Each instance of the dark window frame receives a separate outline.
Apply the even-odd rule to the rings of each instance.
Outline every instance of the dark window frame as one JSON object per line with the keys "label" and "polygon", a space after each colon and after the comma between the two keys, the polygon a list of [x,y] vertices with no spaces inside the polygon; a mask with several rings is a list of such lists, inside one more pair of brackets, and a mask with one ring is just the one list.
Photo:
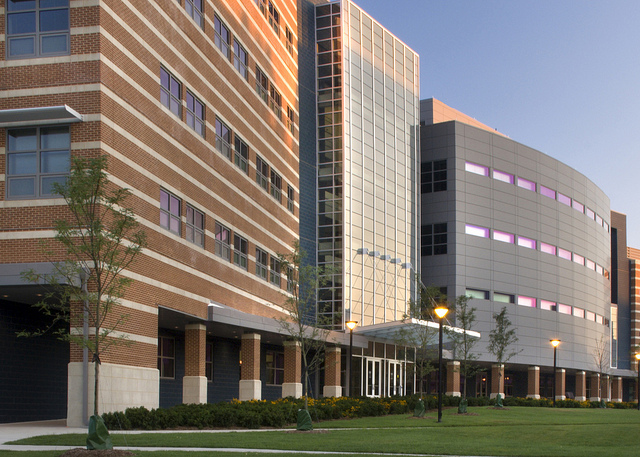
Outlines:
{"label": "dark window frame", "polygon": [[[182,205],[182,200],[174,194],[164,189],[160,189],[160,226],[165,229],[179,236],[181,235],[181,217],[182,213],[181,209]],[[166,201],[167,205],[166,208],[163,202],[163,194],[167,195]],[[162,221],[163,215],[166,215],[167,220],[165,225]],[[174,231],[172,222],[177,223],[177,230]],[[175,207],[177,203],[177,212],[174,211]]]}
{"label": "dark window frame", "polygon": [[186,208],[186,235],[185,233],[186,240],[204,248],[205,238],[205,214],[191,205],[187,203]]}

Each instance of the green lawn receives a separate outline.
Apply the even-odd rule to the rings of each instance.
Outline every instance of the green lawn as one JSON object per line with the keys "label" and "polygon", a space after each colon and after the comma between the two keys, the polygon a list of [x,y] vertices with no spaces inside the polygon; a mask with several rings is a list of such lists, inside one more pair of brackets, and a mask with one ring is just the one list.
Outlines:
{"label": "green lawn", "polygon": [[[202,433],[169,433],[111,434],[115,446],[195,447],[267,449],[372,453],[382,452],[395,453],[511,456],[596,456],[601,457],[640,456],[638,433],[640,429],[640,412],[636,410],[592,409],[559,409],[514,407],[502,410],[485,407],[469,408],[470,415],[458,416],[455,409],[445,410],[442,424],[435,421],[436,412],[429,412],[426,419],[418,419],[405,415],[314,423],[315,429],[329,429],[324,433],[309,433],[289,431]],[[59,435],[32,438],[18,443],[84,446],[85,435]],[[31,455],[55,457],[56,453],[25,453],[15,454],[25,457]],[[140,456],[150,455],[160,457],[162,453],[138,452]],[[177,455],[182,453],[170,452],[166,455]]]}

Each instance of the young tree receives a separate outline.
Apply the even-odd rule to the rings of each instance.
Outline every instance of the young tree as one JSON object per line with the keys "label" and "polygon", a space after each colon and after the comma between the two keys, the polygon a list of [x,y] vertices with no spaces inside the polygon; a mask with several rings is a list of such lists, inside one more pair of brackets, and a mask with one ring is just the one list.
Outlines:
{"label": "young tree", "polygon": [[404,326],[398,333],[398,343],[403,346],[408,347],[414,347],[416,352],[416,360],[415,365],[416,375],[419,385],[419,390],[421,399],[423,395],[423,379],[436,370],[433,360],[437,359],[438,355],[437,341],[438,335],[438,329],[430,327],[426,325],[426,321],[437,321],[433,311],[439,303],[446,301],[446,296],[441,293],[440,289],[434,286],[425,287],[421,286],[418,300],[409,300],[409,313],[403,315],[402,323],[410,322],[413,318],[419,320],[421,325]]}
{"label": "young tree", "polygon": [[595,347],[593,350],[592,355],[596,368],[596,369],[600,376],[600,384],[598,387],[601,391],[596,395],[604,399],[604,394],[608,394],[608,386],[604,376],[607,375],[611,372],[611,359],[609,342],[602,334],[600,337],[595,339]]}
{"label": "young tree", "polygon": [[[490,331],[489,338],[489,343],[488,350],[495,356],[499,367],[503,368],[505,363],[522,351],[510,351],[510,346],[518,341],[516,334],[516,330],[512,328],[512,324],[507,315],[507,308],[503,307],[499,313],[494,313],[493,317],[495,321],[495,327]],[[498,372],[499,376],[503,376],[501,368]]]}
{"label": "young tree", "polygon": [[329,284],[331,273],[328,269],[324,269],[305,263],[305,253],[297,240],[293,244],[293,251],[287,254],[280,254],[279,259],[281,270],[286,272],[288,284],[283,307],[286,311],[287,315],[279,319],[281,327],[289,336],[292,341],[296,341],[300,345],[303,368],[303,387],[305,399],[304,407],[308,411],[308,394],[310,387],[310,374],[321,368],[323,361],[329,333],[330,324],[319,316],[317,308],[317,293],[319,288]]}
{"label": "young tree", "polygon": [[[116,333],[125,321],[128,315],[114,313],[114,309],[133,280],[120,274],[129,267],[146,244],[145,232],[141,229],[131,209],[124,206],[131,192],[127,189],[119,188],[110,183],[107,172],[107,156],[100,156],[92,159],[73,158],[69,176],[65,183],[54,183],[54,191],[63,197],[68,206],[68,216],[54,221],[55,241],[43,243],[42,248],[48,259],[61,259],[53,262],[53,273],[41,276],[31,269],[22,273],[26,281],[48,284],[50,292],[36,306],[44,313],[52,317],[52,323],[46,328],[30,334],[22,331],[21,336],[38,335],[49,331],[62,321],[69,324],[55,332],[59,338],[88,350],[91,354],[95,372],[94,385],[93,416],[99,416],[99,386],[101,357],[113,346],[125,342],[124,338]],[[83,332],[84,323],[88,325],[89,332]]]}
{"label": "young tree", "polygon": [[473,363],[480,356],[472,351],[478,340],[469,336],[466,331],[471,330],[476,321],[476,308],[469,305],[470,296],[461,295],[456,298],[454,305],[456,327],[465,331],[463,332],[458,332],[448,328],[445,329],[453,343],[453,348],[454,358],[460,362],[460,374],[465,380],[463,387],[462,398],[467,399],[467,380],[477,372],[479,367]]}

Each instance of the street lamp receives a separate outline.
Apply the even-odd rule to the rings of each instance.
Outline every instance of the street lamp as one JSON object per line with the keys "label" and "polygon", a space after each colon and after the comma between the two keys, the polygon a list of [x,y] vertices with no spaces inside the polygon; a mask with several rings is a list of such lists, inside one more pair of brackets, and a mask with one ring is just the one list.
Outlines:
{"label": "street lamp", "polygon": [[357,326],[358,322],[353,320],[344,322],[346,326],[350,332],[350,340],[348,360],[348,381],[347,385],[348,389],[348,396],[352,396],[352,381],[351,383],[352,375],[352,359],[353,337],[353,329]]}
{"label": "street lamp", "polygon": [[441,423],[442,411],[442,392],[443,390],[442,381],[443,375],[442,377],[443,368],[442,364],[443,346],[443,320],[449,310],[445,305],[440,305],[434,309],[436,314],[439,319],[439,360],[438,383],[438,422]]}
{"label": "street lamp", "polygon": [[638,381],[637,385],[638,397],[638,409],[640,412],[640,352],[635,354],[636,359],[638,363]]}
{"label": "street lamp", "polygon": [[553,405],[555,408],[556,404],[556,383],[557,359],[556,355],[557,351],[557,348],[561,341],[558,339],[551,339],[550,342],[554,349],[554,360],[553,381]]}

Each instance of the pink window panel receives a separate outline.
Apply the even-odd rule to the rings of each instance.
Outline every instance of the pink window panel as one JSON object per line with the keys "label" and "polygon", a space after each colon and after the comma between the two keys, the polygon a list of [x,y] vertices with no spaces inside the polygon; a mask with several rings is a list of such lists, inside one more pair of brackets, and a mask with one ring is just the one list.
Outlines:
{"label": "pink window panel", "polygon": [[540,244],[540,248],[541,252],[548,253],[546,254],[556,255],[556,247],[552,245],[545,243],[541,242]]}
{"label": "pink window panel", "polygon": [[571,198],[570,198],[567,196],[558,192],[557,195],[557,199],[559,202],[568,206],[571,206]]}
{"label": "pink window panel", "polygon": [[472,173],[477,174],[484,176],[489,176],[489,168],[481,165],[475,164],[470,162],[466,162],[465,165],[465,170]]}
{"label": "pink window panel", "polygon": [[508,174],[508,173],[497,170],[493,170],[493,178],[499,181],[506,182],[504,183],[514,184],[514,175]]}
{"label": "pink window panel", "polygon": [[599,315],[596,315],[595,322],[599,324],[603,324],[603,316]]}
{"label": "pink window panel", "polygon": [[517,183],[518,187],[535,192],[536,190],[536,186],[535,182],[530,181],[526,179],[518,177]]}
{"label": "pink window panel", "polygon": [[521,306],[531,307],[535,308],[536,306],[536,299],[532,297],[521,296],[517,296],[517,304]]}
{"label": "pink window panel", "polygon": [[595,271],[596,267],[595,262],[592,261],[588,259],[585,260],[586,264],[587,268],[588,268]]}
{"label": "pink window panel", "polygon": [[573,309],[573,316],[581,318],[584,318],[585,314],[585,313],[584,309],[583,309],[575,307]]}
{"label": "pink window panel", "polygon": [[597,224],[602,226],[603,224],[603,220],[600,216],[596,214],[596,219],[595,219]]}
{"label": "pink window panel", "polygon": [[604,271],[602,266],[601,266],[597,264],[596,265],[596,271],[597,273],[602,275]]}
{"label": "pink window panel", "polygon": [[572,314],[572,307],[568,305],[562,304],[558,304],[558,312],[564,314]]}
{"label": "pink window panel", "polygon": [[588,311],[585,312],[585,317],[586,319],[591,321],[595,321],[595,313]]}
{"label": "pink window panel", "polygon": [[581,265],[584,265],[585,261],[584,257],[580,255],[574,253],[573,256],[573,261]]}
{"label": "pink window panel", "polygon": [[575,200],[572,201],[572,206],[573,208],[581,213],[584,213],[584,205]]}
{"label": "pink window panel", "polygon": [[542,195],[551,198],[555,200],[556,196],[555,191],[551,189],[541,185],[539,187],[541,196]]}
{"label": "pink window panel", "polygon": [[555,311],[556,309],[556,304],[557,303],[546,300],[541,300],[540,304],[540,308],[543,310]]}
{"label": "pink window panel", "polygon": [[609,231],[609,224],[603,221],[603,226],[608,234]]}
{"label": "pink window panel", "polygon": [[466,224],[465,229],[465,233],[469,235],[487,238],[489,237],[489,229],[487,228],[476,226]]}
{"label": "pink window panel", "polygon": [[568,260],[572,260],[572,254],[571,252],[561,248],[558,248],[558,256],[564,259]]}
{"label": "pink window panel", "polygon": [[527,248],[532,249],[536,249],[536,241],[525,237],[520,237],[519,235],[518,240],[518,245]]}
{"label": "pink window panel", "polygon": [[587,206],[585,213],[590,219],[595,220],[595,212],[590,209]]}
{"label": "pink window panel", "polygon": [[513,244],[515,236],[512,234],[495,230],[493,232],[493,238],[494,240]]}

